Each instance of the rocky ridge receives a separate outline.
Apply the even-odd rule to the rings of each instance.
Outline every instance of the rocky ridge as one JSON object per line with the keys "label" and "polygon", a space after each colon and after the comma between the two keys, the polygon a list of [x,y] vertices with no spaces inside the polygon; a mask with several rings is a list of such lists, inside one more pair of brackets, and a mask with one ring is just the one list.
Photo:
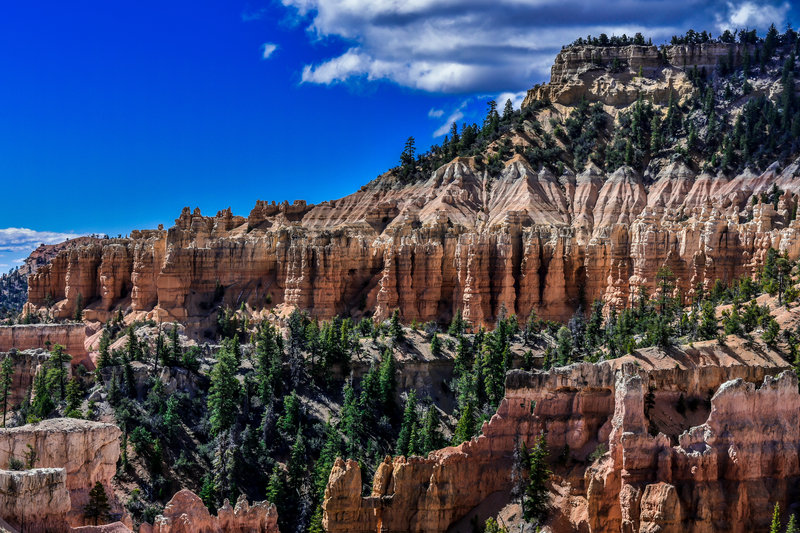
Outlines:
{"label": "rocky ridge", "polygon": [[[578,466],[553,478],[570,493],[571,505],[554,508],[549,527],[554,531],[729,531],[763,530],[769,523],[775,501],[786,507],[799,481],[798,458],[800,443],[796,422],[800,398],[794,373],[780,371],[786,366],[780,358],[760,361],[760,366],[738,363],[706,345],[675,357],[665,357],[646,368],[629,357],[596,365],[579,364],[544,372],[512,371],[507,377],[505,399],[480,436],[457,447],[434,451],[427,457],[387,458],[376,473],[371,496],[360,498],[361,474],[356,462],[338,460],[331,473],[323,505],[327,532],[445,531],[477,509],[491,517],[499,509],[486,506],[493,498],[509,502],[514,447],[525,441],[528,445],[544,430],[553,461],[565,448]],[[698,402],[696,415],[707,420],[698,426],[674,427],[669,424],[681,418],[672,407],[679,395]],[[659,412],[645,413],[645,393],[653,391]],[[602,444],[609,451],[593,461],[589,456]],[[711,391],[710,408],[701,406]]]}

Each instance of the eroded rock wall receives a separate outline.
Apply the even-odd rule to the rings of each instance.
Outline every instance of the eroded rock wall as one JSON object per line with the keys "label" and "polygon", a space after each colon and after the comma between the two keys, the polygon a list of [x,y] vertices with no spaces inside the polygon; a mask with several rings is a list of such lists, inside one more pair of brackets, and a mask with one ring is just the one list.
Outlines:
{"label": "eroded rock wall", "polygon": [[[8,468],[11,457],[24,462],[31,452],[35,452],[34,470],[24,471],[35,473],[42,469],[63,471],[63,490],[68,492],[68,510],[63,519],[74,525],[82,525],[83,508],[88,501],[88,493],[97,481],[105,486],[107,494],[112,495],[111,481],[116,472],[116,464],[120,454],[119,440],[121,432],[116,425],[76,419],[60,418],[13,428],[0,428],[0,467]],[[123,515],[123,508],[111,497],[112,512]],[[20,499],[20,505],[26,506],[25,500]],[[29,511],[35,511],[36,507],[29,507]],[[7,521],[14,518],[2,516]]]}
{"label": "eroded rock wall", "polygon": [[[571,497],[587,510],[577,524],[567,511],[555,509],[555,531],[674,531],[679,527],[690,531],[759,530],[768,519],[775,501],[785,502],[797,487],[800,440],[797,422],[800,403],[795,374],[781,371],[788,366],[777,354],[757,360],[744,360],[708,343],[670,357],[652,352],[593,365],[586,363],[544,372],[511,371],[507,376],[505,398],[478,438],[457,447],[434,451],[427,457],[388,457],[377,470],[371,496],[360,497],[361,473],[357,462],[336,460],[325,494],[323,522],[328,532],[365,532],[444,531],[492,498],[509,501],[514,448],[524,441],[529,445],[544,430],[553,459],[567,449],[572,460],[589,465],[583,482],[573,484]],[[709,408],[693,407],[706,421],[698,426],[679,428],[681,433],[664,421],[681,418],[671,410],[678,395],[699,403],[715,390]],[[609,451],[593,462],[588,458],[602,443]],[[645,407],[649,390],[655,407]],[[658,432],[657,424],[663,424],[667,433]],[[641,361],[656,361],[642,367]]]}
{"label": "eroded rock wall", "polygon": [[[58,300],[50,312],[70,317],[79,293],[88,305],[83,316],[88,320],[106,320],[116,308],[140,312],[165,321],[179,320],[196,330],[214,325],[208,314],[220,304],[238,308],[243,302],[252,310],[295,305],[322,319],[341,314],[358,316],[373,309],[381,319],[399,308],[404,321],[448,320],[458,308],[474,324],[491,324],[503,310],[525,317],[532,311],[545,318],[568,320],[580,303],[600,298],[617,307],[627,305],[642,285],[654,292],[656,271],[665,264],[677,275],[677,291],[689,297],[699,284],[712,285],[718,279],[726,282],[757,273],[768,247],[775,247],[795,258],[800,256],[800,221],[789,219],[795,193],[800,192],[800,164],[732,177],[697,175],[679,162],[668,166],[650,181],[626,166],[607,176],[592,165],[579,175],[554,176],[550,171],[532,169],[521,156],[514,156],[497,179],[490,179],[469,160],[460,158],[436,171],[429,180],[399,190],[366,188],[346,198],[316,206],[258,204],[248,218],[232,216],[228,210],[210,218],[186,209],[170,230],[133,232],[130,238],[94,242],[63,251],[29,278],[29,310],[44,309],[47,294]],[[771,204],[752,205],[749,198],[768,190],[776,182],[786,191],[776,211]]]}

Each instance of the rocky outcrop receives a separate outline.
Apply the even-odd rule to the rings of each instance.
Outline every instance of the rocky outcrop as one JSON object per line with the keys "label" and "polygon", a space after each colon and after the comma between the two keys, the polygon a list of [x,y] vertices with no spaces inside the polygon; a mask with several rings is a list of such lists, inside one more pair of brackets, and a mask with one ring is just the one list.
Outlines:
{"label": "rocky outcrop", "polygon": [[66,323],[62,324],[39,324],[4,326],[0,326],[0,352],[7,352],[13,349],[19,350],[42,349],[58,344],[64,346],[65,352],[73,356],[73,365],[88,362],[88,352],[84,344],[86,339],[86,326],[81,323]]}
{"label": "rocky outcrop", "polygon": [[[573,478],[570,498],[588,512],[573,515],[555,509],[552,527],[557,531],[674,531],[678,528],[699,531],[719,530],[719,523],[738,531],[761,527],[776,501],[784,502],[798,483],[797,459],[800,448],[797,421],[800,397],[794,375],[788,371],[773,379],[786,365],[782,358],[728,350],[706,344],[669,355],[654,350],[599,364],[579,364],[544,372],[511,371],[507,376],[505,398],[478,438],[457,447],[434,451],[426,457],[388,458],[377,469],[370,497],[360,497],[361,472],[356,462],[336,460],[325,492],[323,524],[328,532],[443,531],[489,501],[509,499],[514,448],[522,442],[529,444],[544,430],[553,459],[566,451],[571,461],[587,465],[585,479]],[[681,415],[674,408],[680,395],[692,406],[692,413]],[[593,462],[588,458],[602,445],[610,451]],[[652,392],[654,407],[645,414],[645,397]],[[707,408],[708,391],[716,391]],[[706,420],[693,428],[691,420]]]}
{"label": "rocky outcrop", "polygon": [[558,53],[552,66],[550,83],[535,87],[529,91],[522,105],[526,106],[537,100],[547,100],[557,104],[568,106],[575,105],[583,99],[590,102],[601,102],[607,106],[622,107],[630,105],[642,94],[646,94],[654,103],[663,104],[672,96],[682,99],[692,94],[694,88],[686,73],[695,68],[709,76],[714,74],[720,61],[731,58],[734,65],[740,65],[746,49],[753,55],[754,46],[731,43],[710,42],[701,44],[665,46],[663,53],[658,47],[651,45],[607,46],[579,45],[568,46]]}
{"label": "rocky outcrop", "polygon": [[[116,472],[116,464],[120,454],[119,440],[121,433],[118,427],[112,424],[65,418],[61,419],[49,419],[38,423],[12,428],[0,428],[0,467],[7,468],[13,458],[23,462],[33,454],[33,470],[24,471],[35,477],[40,470],[63,472],[60,478],[63,485],[59,490],[68,491],[68,514],[63,518],[73,525],[82,525],[82,510],[88,500],[88,492],[96,482],[103,483],[108,494],[112,496],[111,481]],[[112,512],[122,515],[123,511],[119,503],[111,497]],[[0,515],[8,521],[18,521],[13,517]],[[27,505],[24,500],[20,500],[22,506]]]}
{"label": "rocky outcrop", "polygon": [[38,468],[24,471],[0,470],[0,518],[13,527],[26,532],[66,531],[68,528],[65,518],[70,509],[70,499],[66,484],[66,471],[62,468]]}
{"label": "rocky outcrop", "polygon": [[249,505],[244,495],[240,496],[235,508],[231,507],[227,499],[219,510],[217,516],[212,516],[199,497],[191,491],[184,489],[175,494],[166,506],[162,514],[156,518],[152,527],[144,523],[139,533],[223,533],[238,532],[261,533],[278,533],[277,514],[275,506],[265,501]]}
{"label": "rocky outcrop", "polygon": [[[697,176],[683,164],[670,164],[652,179],[645,179],[626,166],[607,176],[592,165],[579,175],[557,177],[546,170],[535,170],[520,156],[513,157],[496,179],[489,178],[468,159],[457,159],[436,171],[428,181],[400,189],[365,188],[346,198],[318,205],[274,206],[260,202],[248,218],[232,216],[227,210],[211,218],[185,210],[170,230],[133,232],[128,239],[110,239],[69,248],[29,277],[29,310],[43,309],[46,294],[58,300],[50,311],[70,316],[79,292],[87,303],[86,320],[106,319],[118,308],[165,321],[180,320],[196,334],[214,325],[210,312],[220,304],[257,311],[270,307],[298,306],[323,319],[340,314],[358,316],[373,309],[382,318],[399,308],[404,321],[448,320],[458,308],[473,324],[492,323],[503,308],[524,318],[532,311],[545,318],[568,320],[582,297],[586,303],[597,298],[624,307],[643,285],[654,291],[656,271],[665,264],[678,276],[678,291],[689,297],[697,286],[755,274],[770,246],[800,257],[799,222],[790,218],[792,195],[800,192],[800,164],[769,170],[762,175]],[[778,210],[767,204],[752,205],[751,198],[767,190],[777,182],[787,191]]]}

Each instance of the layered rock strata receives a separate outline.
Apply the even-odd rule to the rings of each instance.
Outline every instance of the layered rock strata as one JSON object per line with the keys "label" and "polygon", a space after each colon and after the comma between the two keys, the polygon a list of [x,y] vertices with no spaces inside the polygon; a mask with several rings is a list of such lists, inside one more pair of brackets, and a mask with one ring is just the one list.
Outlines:
{"label": "layered rock strata", "polygon": [[83,323],[41,324],[0,326],[0,352],[7,352],[14,349],[18,351],[43,348],[57,344],[64,346],[65,352],[73,356],[73,364],[86,363],[88,359],[88,352],[85,347],[86,333],[86,328]]}
{"label": "layered rock strata", "polygon": [[[572,517],[568,510],[555,509],[552,526],[555,531],[666,531],[679,525],[682,530],[699,531],[761,529],[768,522],[774,502],[784,504],[798,486],[800,439],[797,422],[800,400],[795,376],[789,371],[771,378],[787,365],[780,357],[738,362],[709,344],[669,357],[654,351],[596,365],[580,364],[547,372],[513,371],[507,375],[506,396],[480,436],[457,447],[434,451],[427,457],[387,458],[376,472],[371,496],[360,497],[361,473],[356,462],[338,460],[331,473],[324,500],[324,524],[328,532],[444,531],[491,500],[509,501],[513,449],[523,441],[529,445],[544,430],[553,460],[566,449],[574,462],[587,464],[585,479],[573,480],[571,495],[573,505],[587,510]],[[674,410],[679,396],[692,407],[685,417]],[[610,451],[593,462],[587,458],[602,444]],[[645,415],[645,397],[650,392],[654,404]],[[706,420],[691,428],[691,419]],[[646,369],[640,362],[651,361]]]}
{"label": "layered rock strata", "polygon": [[[54,503],[64,522],[76,525],[82,525],[83,508],[88,501],[88,491],[98,482],[102,483],[109,495],[113,495],[111,481],[116,472],[116,464],[120,454],[119,438],[122,433],[116,425],[75,419],[49,419],[38,423],[12,428],[0,429],[0,468],[8,468],[13,458],[24,463],[33,455],[33,469],[20,472],[0,471],[4,475],[12,477],[17,474],[31,477],[33,484],[46,485]],[[2,518],[11,523],[47,522],[51,507],[44,506],[40,508],[30,505],[29,501],[20,497],[16,499],[22,507],[27,508],[27,516],[16,514],[0,514]],[[120,504],[111,496],[112,512],[122,515],[123,511]],[[66,510],[60,497],[68,493]]]}
{"label": "layered rock strata", "polygon": [[[532,169],[521,156],[514,156],[496,179],[489,178],[468,159],[457,159],[436,171],[428,181],[397,190],[368,187],[343,199],[314,206],[259,203],[247,218],[233,216],[228,209],[211,218],[186,209],[170,230],[133,232],[129,238],[98,241],[63,251],[29,278],[29,310],[43,309],[47,294],[58,300],[51,312],[69,317],[80,294],[89,305],[84,314],[87,320],[106,319],[117,309],[142,313],[164,321],[178,320],[196,328],[210,326],[209,313],[220,304],[257,310],[279,305],[298,306],[323,319],[339,314],[358,316],[371,309],[382,319],[398,308],[404,321],[448,320],[458,308],[472,324],[492,323],[503,309],[524,317],[534,310],[541,317],[567,320],[582,301],[601,299],[617,307],[627,305],[642,285],[654,292],[658,267],[668,265],[677,276],[677,291],[689,297],[697,286],[755,274],[769,246],[787,252],[792,259],[800,257],[799,221],[789,219],[800,185],[800,163],[754,175],[750,171],[738,176],[696,175],[680,162],[665,167],[652,182],[626,166],[607,176],[592,166],[577,176]],[[775,211],[772,204],[751,205],[751,198],[769,190],[775,182],[786,192]]]}

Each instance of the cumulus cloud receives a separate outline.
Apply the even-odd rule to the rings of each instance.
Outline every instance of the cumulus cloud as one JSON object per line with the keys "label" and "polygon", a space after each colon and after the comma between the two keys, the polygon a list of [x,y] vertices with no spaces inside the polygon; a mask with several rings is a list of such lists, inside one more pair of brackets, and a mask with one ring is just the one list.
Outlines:
{"label": "cumulus cloud", "polygon": [[262,46],[262,59],[268,59],[277,49],[277,45],[272,43],[264,43]]}
{"label": "cumulus cloud", "polygon": [[778,25],[787,21],[792,8],[785,0],[761,2],[730,2],[722,0],[622,0],[618,2],[599,2],[595,0],[407,0],[280,0],[303,23],[311,39],[324,43],[332,40],[345,43],[346,51],[304,66],[302,82],[321,84],[341,83],[356,78],[387,81],[415,89],[438,93],[515,92],[547,79],[551,62],[561,46],[581,36],[643,32],[657,43],[667,41],[671,35],[684,33],[687,29],[710,30],[714,24],[748,25],[762,29],[773,21]]}
{"label": "cumulus cloud", "polygon": [[34,229],[9,227],[10,228],[0,228],[0,252],[20,252],[33,250],[41,244],[53,244],[62,242],[68,239],[79,237],[80,235],[72,233],[67,233],[43,231],[32,230]]}
{"label": "cumulus cloud", "polygon": [[498,95],[496,99],[497,105],[498,103],[498,108],[502,111],[506,101],[511,99],[512,105],[515,109],[520,109],[522,102],[527,94],[527,91],[521,91],[517,92],[504,92]]}
{"label": "cumulus cloud", "polygon": [[447,134],[450,130],[453,123],[456,123],[464,117],[464,110],[467,106],[470,100],[465,100],[453,111],[451,113],[442,125],[434,132],[433,137],[439,137]]}
{"label": "cumulus cloud", "polygon": [[772,24],[781,29],[785,26],[788,13],[791,7],[788,2],[778,5],[771,5],[767,3],[757,3],[749,1],[739,3],[727,2],[727,11],[717,17],[717,26],[720,31],[728,30],[735,30],[741,28],[754,28],[763,30]]}

